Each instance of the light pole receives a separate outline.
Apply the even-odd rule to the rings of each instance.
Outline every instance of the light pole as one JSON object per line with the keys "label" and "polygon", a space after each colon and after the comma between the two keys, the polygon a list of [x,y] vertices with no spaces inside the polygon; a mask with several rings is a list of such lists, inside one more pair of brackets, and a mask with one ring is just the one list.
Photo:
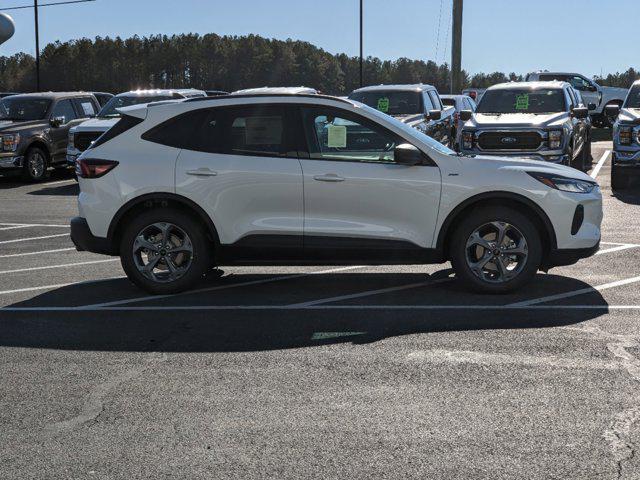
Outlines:
{"label": "light pole", "polygon": [[451,94],[459,94],[462,89],[461,54],[462,56],[462,31],[463,9],[463,0],[453,0],[453,4],[452,21],[453,25],[452,32],[452,55],[451,78]]}
{"label": "light pole", "polygon": [[360,85],[361,89],[364,85],[363,78],[363,66],[364,62],[363,57],[363,1],[365,0],[360,0],[360,9],[359,22],[360,30],[359,28],[360,34],[360,48],[359,69],[359,73]]}

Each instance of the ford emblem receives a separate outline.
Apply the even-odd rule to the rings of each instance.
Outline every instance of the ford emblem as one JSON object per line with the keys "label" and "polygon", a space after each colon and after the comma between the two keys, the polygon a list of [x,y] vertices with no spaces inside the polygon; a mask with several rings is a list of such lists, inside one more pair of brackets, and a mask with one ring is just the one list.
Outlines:
{"label": "ford emblem", "polygon": [[517,139],[513,137],[503,137],[502,139],[501,137],[501,142],[505,144],[512,144],[517,142]]}

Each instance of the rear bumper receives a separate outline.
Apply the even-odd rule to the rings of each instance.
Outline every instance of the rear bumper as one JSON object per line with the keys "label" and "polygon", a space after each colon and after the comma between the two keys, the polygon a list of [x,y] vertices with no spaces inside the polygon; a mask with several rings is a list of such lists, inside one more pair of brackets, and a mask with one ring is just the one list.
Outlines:
{"label": "rear bumper", "polygon": [[71,221],[71,238],[78,251],[87,251],[89,252],[114,256],[118,254],[117,250],[109,239],[95,236],[92,233],[85,218],[79,217],[74,217]]}
{"label": "rear bumper", "polygon": [[595,255],[600,248],[600,241],[598,241],[596,245],[588,248],[572,249],[555,249],[550,252],[545,262],[545,267],[550,268],[554,267],[572,265],[576,263],[580,260]]}

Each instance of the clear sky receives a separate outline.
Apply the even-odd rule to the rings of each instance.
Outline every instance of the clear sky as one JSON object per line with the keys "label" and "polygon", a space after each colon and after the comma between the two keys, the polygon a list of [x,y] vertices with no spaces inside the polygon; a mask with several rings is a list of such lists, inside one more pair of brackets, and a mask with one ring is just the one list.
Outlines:
{"label": "clear sky", "polygon": [[[463,34],[463,68],[472,73],[497,71],[523,73],[541,68],[574,70],[587,74],[598,74],[626,70],[629,66],[640,67],[637,32],[640,18],[640,0],[465,0]],[[358,54],[358,0],[98,0],[92,3],[41,8],[41,43],[85,37],[186,33],[190,32],[241,35],[253,33],[272,38],[306,40],[332,53],[344,52],[350,55]],[[450,36],[451,0],[365,0],[365,54],[387,59],[403,57],[450,62]],[[0,47],[0,55],[8,55],[19,51],[34,52],[33,9],[8,12],[16,22],[16,36]],[[33,0],[0,0],[0,8],[28,4]],[[41,4],[60,0],[40,0]]]}

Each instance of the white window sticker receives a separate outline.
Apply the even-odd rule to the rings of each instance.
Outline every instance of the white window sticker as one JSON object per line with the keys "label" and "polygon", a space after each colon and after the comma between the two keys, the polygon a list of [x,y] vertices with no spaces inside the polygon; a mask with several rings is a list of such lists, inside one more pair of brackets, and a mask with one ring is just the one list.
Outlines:
{"label": "white window sticker", "polygon": [[95,113],[92,103],[88,102],[83,102],[81,103],[84,113],[87,115],[94,115]]}
{"label": "white window sticker", "polygon": [[271,117],[250,117],[246,118],[245,137],[245,145],[276,145],[281,143],[283,130],[281,117],[277,116]]}
{"label": "white window sticker", "polygon": [[328,135],[327,146],[330,148],[346,148],[347,144],[347,126],[338,126],[329,124],[328,129]]}

